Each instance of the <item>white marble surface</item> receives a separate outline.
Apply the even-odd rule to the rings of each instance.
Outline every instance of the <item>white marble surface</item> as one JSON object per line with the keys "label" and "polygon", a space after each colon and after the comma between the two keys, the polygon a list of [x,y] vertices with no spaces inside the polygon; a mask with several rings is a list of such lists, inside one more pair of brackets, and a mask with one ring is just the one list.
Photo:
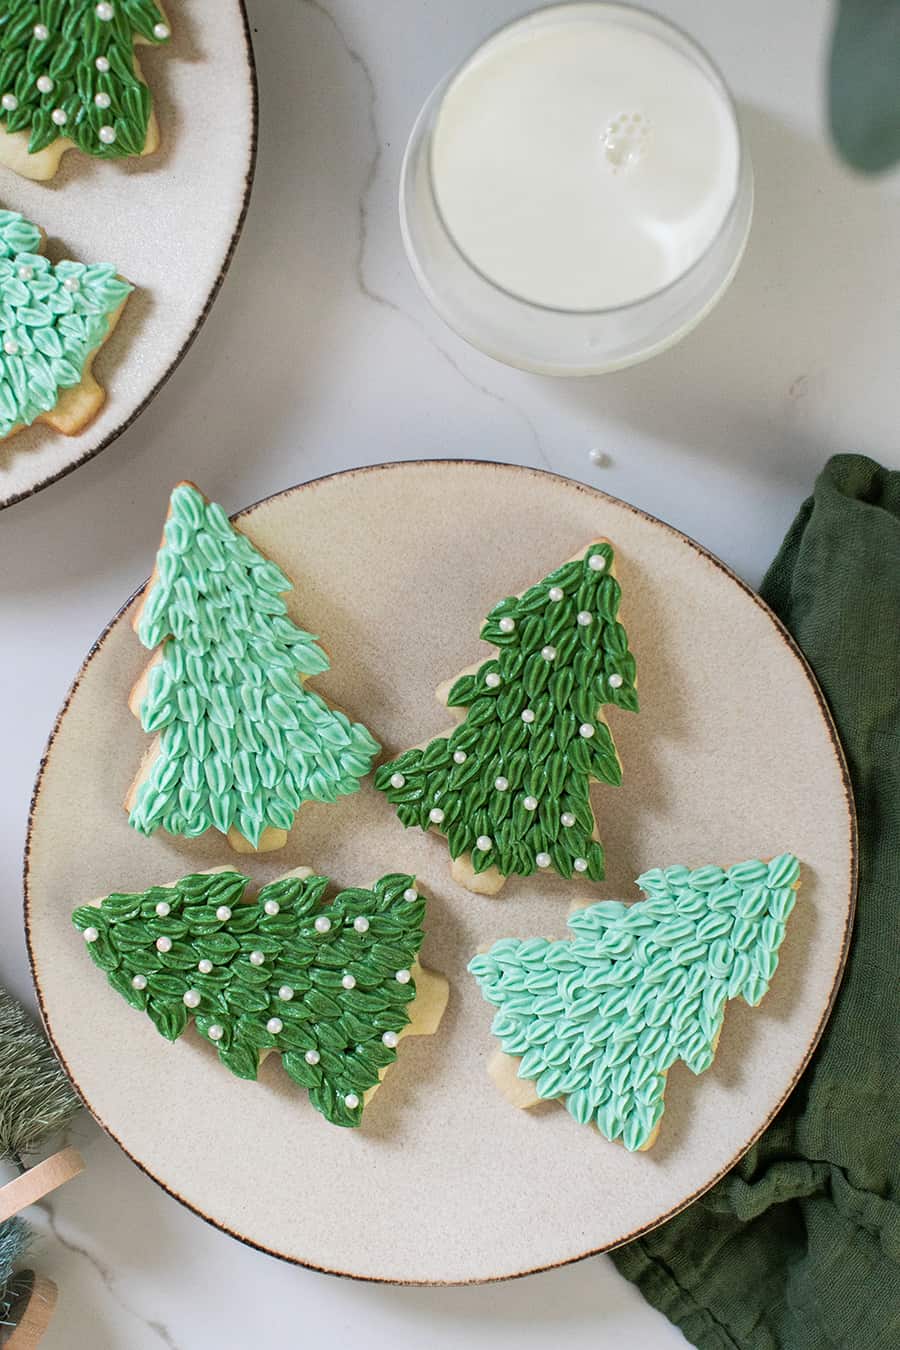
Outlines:
{"label": "white marble surface", "polygon": [[[900,184],[896,176],[875,185],[857,180],[834,162],[824,136],[821,90],[828,9],[817,0],[714,6],[699,0],[663,0],[656,7],[699,36],[720,64],[741,102],[757,173],[757,215],[747,257],[731,291],[708,321],[680,346],[643,367],[585,383],[556,382],[505,369],[465,347],[432,315],[407,270],[397,228],[395,198],[402,145],[415,112],[432,84],[490,28],[528,7],[524,0],[249,0],[261,82],[261,149],[252,212],[228,282],[193,350],[148,412],[114,447],[64,481],[0,516],[0,613],[6,658],[0,667],[0,724],[4,770],[0,791],[0,980],[26,1000],[31,997],[21,924],[21,853],[31,786],[48,729],[87,647],[119,604],[147,574],[171,483],[188,475],[230,508],[329,470],[392,458],[467,456],[545,466],[606,488],[697,536],[755,584],[828,453],[855,448],[900,466],[897,323]],[[369,1287],[287,1267],[235,1243],[186,1212],[143,1177],[85,1117],[74,1129],[90,1171],[55,1198],[51,1215],[34,1215],[44,1236],[33,1259],[62,1286],[61,1306],[46,1350],[220,1350],[252,1343],[261,1350],[337,1342],[379,1348],[398,1341],[501,1350],[562,1342],[571,1350],[629,1345],[664,1350],[685,1343],[602,1259],[502,1286],[439,1291]]]}

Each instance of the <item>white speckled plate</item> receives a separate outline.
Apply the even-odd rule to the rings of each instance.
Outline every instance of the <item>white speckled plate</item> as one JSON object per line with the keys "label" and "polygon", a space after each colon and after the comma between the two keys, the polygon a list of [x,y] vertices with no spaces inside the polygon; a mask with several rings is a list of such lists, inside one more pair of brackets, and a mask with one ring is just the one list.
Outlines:
{"label": "white speckled plate", "polygon": [[195,0],[189,5],[166,5],[174,36],[164,47],[140,47],[140,61],[153,94],[161,131],[160,150],[146,158],[104,162],[91,160],[74,150],[64,154],[58,175],[48,184],[31,182],[0,168],[0,207],[21,212],[48,233],[47,255],[55,262],[67,257],[86,262],[111,262],[136,288],[113,335],[99,353],[93,371],[109,397],[97,418],[79,434],[68,438],[39,423],[0,443],[0,510],[52,483],[107,447],[144,409],[186,352],[211,307],[232,257],[249,201],[256,151],[256,84],[250,35],[242,0]]}
{"label": "white speckled plate", "polygon": [[[498,900],[474,896],[451,884],[446,847],[439,837],[401,829],[388,802],[370,786],[333,806],[306,806],[283,853],[239,860],[215,833],[197,841],[139,837],[129,828],[121,804],[147,739],[125,706],[128,691],[147,660],[130,627],[132,599],[90,652],[52,736],[36,790],[26,864],[26,921],[36,984],[52,1040],[93,1113],[141,1167],[200,1215],[255,1246],[309,1266],[377,1280],[462,1283],[507,1277],[577,1259],[645,1231],[696,1197],[736,1161],[784,1101],[817,1042],[842,972],[855,898],[855,826],[843,759],[822,697],[788,635],[756,596],[709,554],[664,524],[596,491],[544,473],[492,464],[425,462],[354,471],[294,488],[246,510],[240,526],[297,581],[290,608],[330,649],[333,670],[314,684],[333,702],[363,718],[391,751],[444,730],[448,716],[432,699],[436,685],[485,653],[477,633],[494,600],[529,585],[598,534],[615,543],[625,619],[638,662],[641,712],[608,715],[624,766],[624,786],[593,790],[610,875],[592,897],[634,896],[632,879],[654,864],[724,862],[794,850],[803,861],[803,884],[771,990],[759,1009],[730,1003],[714,1066],[697,1079],[679,1063],[670,1071],[661,1137],[650,1153],[632,1154],[576,1123],[558,1103],[521,1113],[502,1099],[487,1076],[491,1013],[464,967],[474,950],[502,935],[564,935],[569,901],[586,887],[549,877],[510,880]],[[423,961],[452,980],[449,1008],[436,1037],[408,1039],[357,1132],[329,1126],[269,1057],[256,1084],[234,1079],[193,1031],[171,1046],[105,983],[68,918],[81,899],[171,880],[192,870],[241,861],[258,884],[306,861],[342,884],[368,884],[389,869],[415,872],[430,898]]]}

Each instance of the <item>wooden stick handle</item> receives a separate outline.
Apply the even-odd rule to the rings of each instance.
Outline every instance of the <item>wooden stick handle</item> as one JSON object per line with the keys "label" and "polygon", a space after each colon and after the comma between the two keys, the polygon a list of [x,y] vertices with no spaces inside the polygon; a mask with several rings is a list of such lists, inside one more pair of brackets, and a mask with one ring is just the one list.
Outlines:
{"label": "wooden stick handle", "polygon": [[85,1164],[78,1150],[73,1147],[66,1147],[0,1188],[0,1222],[5,1221],[39,1200],[83,1171]]}
{"label": "wooden stick handle", "polygon": [[36,1350],[53,1317],[58,1295],[57,1287],[53,1281],[43,1276],[27,1272],[30,1288],[22,1302],[14,1307],[12,1313],[17,1323],[5,1343],[5,1350]]}

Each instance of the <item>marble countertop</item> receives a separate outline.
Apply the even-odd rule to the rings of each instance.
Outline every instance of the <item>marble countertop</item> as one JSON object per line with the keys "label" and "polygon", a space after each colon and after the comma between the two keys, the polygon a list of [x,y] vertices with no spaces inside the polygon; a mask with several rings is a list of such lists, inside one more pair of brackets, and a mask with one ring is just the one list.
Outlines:
{"label": "marble countertop", "polygon": [[[827,454],[852,448],[900,466],[897,298],[900,179],[869,183],[837,165],[826,143],[822,95],[829,9],[816,0],[714,7],[701,0],[657,0],[655,7],[696,35],[719,63],[739,100],[757,176],[757,209],[748,251],[732,289],[705,323],[681,345],[644,366],[587,382],[554,381],[503,368],[462,344],[431,312],[407,269],[397,225],[396,196],[401,152],[414,115],[434,82],[495,26],[530,7],[526,0],[378,0],[248,0],[261,86],[261,145],[252,210],[227,283],[194,348],[149,410],[112,448],[74,474],[0,517],[0,614],[6,658],[0,666],[0,727],[5,761],[0,800],[0,981],[23,999],[32,999],[21,924],[21,853],[31,786],[49,727],[91,640],[149,570],[171,484],[189,476],[231,510],[295,482],[345,467],[399,458],[456,456],[513,461],[552,469],[622,496],[695,536],[756,585]],[[236,1243],[188,1213],[144,1177],[87,1117],[72,1131],[90,1169],[32,1217],[43,1235],[33,1261],[61,1286],[61,1303],[46,1350],[214,1350],[253,1343],[260,1350],[337,1342],[379,1347],[405,1342],[499,1350],[563,1343],[571,1350],[631,1345],[660,1350],[686,1343],[602,1258],[501,1286],[434,1290],[367,1286],[288,1267]]]}

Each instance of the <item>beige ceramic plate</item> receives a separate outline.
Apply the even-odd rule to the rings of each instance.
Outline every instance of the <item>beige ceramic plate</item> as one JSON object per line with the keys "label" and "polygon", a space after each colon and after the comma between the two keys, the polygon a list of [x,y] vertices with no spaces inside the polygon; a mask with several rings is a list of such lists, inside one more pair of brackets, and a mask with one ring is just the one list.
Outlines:
{"label": "beige ceramic plate", "polygon": [[564,935],[569,900],[585,888],[556,879],[510,880],[500,899],[479,898],[453,886],[441,838],[403,829],[372,784],[335,806],[306,808],[286,850],[246,863],[255,883],[307,862],[342,884],[367,884],[389,869],[416,872],[430,897],[424,960],[451,978],[451,1002],[437,1037],[403,1041],[399,1058],[357,1132],[328,1126],[269,1057],[257,1085],[233,1078],[193,1032],[172,1046],[105,984],[68,919],[80,899],[169,881],[189,871],[238,860],[215,834],[201,840],[145,839],[130,831],[121,804],[146,742],[125,700],[146,658],[130,627],[132,599],[91,652],[53,734],[36,791],[27,859],[27,924],[35,979],[53,1042],[92,1111],[135,1161],[178,1198],[217,1225],[268,1251],[325,1270],[382,1280],[452,1283],[503,1278],[577,1259],[651,1227],[701,1193],[741,1155],[784,1100],[815,1046],[841,975],[854,898],[854,820],[842,758],[820,694],[791,640],[759,600],[717,561],[671,528],[599,492],[541,472],[492,464],[425,462],[359,470],[295,488],[247,509],[239,523],[296,581],[291,614],[327,643],[334,670],[315,684],[331,701],[364,718],[391,751],[442,731],[448,718],[431,697],[438,683],[487,652],[477,640],[481,620],[496,599],[527,586],[599,534],[616,543],[624,616],[639,665],[641,714],[609,711],[626,778],[621,789],[595,788],[595,806],[608,852],[609,878],[592,897],[633,896],[632,878],[655,864],[724,862],[794,850],[803,861],[803,884],[771,991],[758,1010],[730,1003],[715,1065],[699,1080],[679,1064],[670,1073],[662,1135],[651,1153],[629,1155],[552,1104],[528,1114],[506,1104],[487,1077],[490,1012],[464,968],[474,950],[502,935]]}
{"label": "beige ceramic plate", "polygon": [[69,257],[85,262],[110,262],[136,286],[114,334],[98,355],[93,371],[109,397],[99,415],[81,434],[69,438],[39,424],[0,443],[0,509],[34,493],[102,451],[137,417],[172,372],[200,329],[227,270],[248,206],[256,151],[256,88],[252,49],[242,0],[195,0],[189,5],[164,5],[172,21],[172,41],[161,48],[140,48],[141,65],[153,93],[161,131],[160,150],[144,159],[96,162],[74,150],[64,154],[58,175],[48,184],[30,182],[7,170],[0,171],[0,204],[39,224],[49,236],[46,251],[53,262]]}

